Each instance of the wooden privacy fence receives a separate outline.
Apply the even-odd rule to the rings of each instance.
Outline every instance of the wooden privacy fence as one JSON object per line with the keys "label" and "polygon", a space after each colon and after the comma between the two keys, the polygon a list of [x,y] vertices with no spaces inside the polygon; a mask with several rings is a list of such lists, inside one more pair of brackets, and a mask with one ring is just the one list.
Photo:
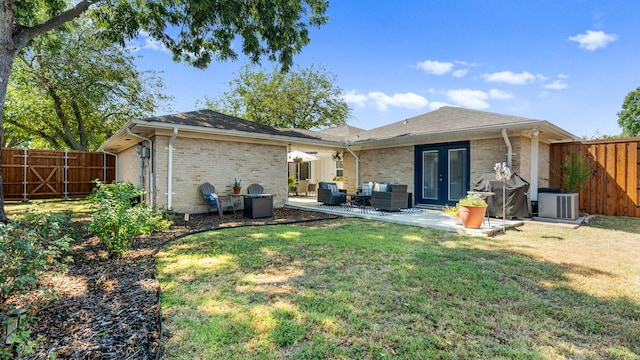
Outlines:
{"label": "wooden privacy fence", "polygon": [[[591,158],[593,174],[587,185],[580,193],[580,210],[592,214],[599,214],[621,216],[640,217],[640,137],[631,139],[586,141],[577,143],[555,144],[551,145],[551,159],[552,169],[558,167],[553,164],[562,164],[563,160],[573,150],[577,151],[584,157]],[[559,177],[551,175],[551,186],[561,187]]]}
{"label": "wooden privacy fence", "polygon": [[115,179],[115,156],[104,153],[94,152],[43,150],[37,150],[2,148],[2,169],[4,194],[5,200],[27,201],[31,199],[70,198],[86,196],[95,186],[94,180],[98,179],[106,183],[111,182]]}

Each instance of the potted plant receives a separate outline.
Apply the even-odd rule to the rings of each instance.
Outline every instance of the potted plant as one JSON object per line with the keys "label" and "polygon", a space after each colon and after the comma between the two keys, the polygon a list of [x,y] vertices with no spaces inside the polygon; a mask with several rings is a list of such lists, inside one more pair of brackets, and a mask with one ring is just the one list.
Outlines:
{"label": "potted plant", "polygon": [[234,194],[240,194],[241,190],[241,179],[234,178],[233,190]]}
{"label": "potted plant", "polygon": [[472,228],[476,229],[481,227],[486,211],[487,205],[486,201],[476,194],[477,195],[469,195],[458,202],[460,216],[462,223],[465,228]]}
{"label": "potted plant", "polygon": [[443,210],[452,220],[454,224],[458,224],[458,225],[462,224],[460,216],[459,206],[460,205],[456,204],[454,206],[450,206],[446,205],[443,209]]}

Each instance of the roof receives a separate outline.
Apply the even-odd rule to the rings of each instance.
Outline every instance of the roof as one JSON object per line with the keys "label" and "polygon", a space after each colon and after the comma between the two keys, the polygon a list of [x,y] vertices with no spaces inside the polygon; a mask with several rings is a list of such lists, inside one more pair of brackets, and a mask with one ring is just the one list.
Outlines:
{"label": "roof", "polygon": [[479,134],[485,131],[490,131],[494,133],[498,128],[519,129],[536,128],[543,129],[550,141],[566,141],[578,138],[575,136],[552,124],[547,121],[515,116],[455,107],[442,107],[437,110],[373,129],[357,133],[351,140],[355,143],[368,141],[387,140],[410,137],[423,136],[421,137],[461,134]]}
{"label": "roof", "polygon": [[322,143],[326,141],[313,132],[303,131],[296,129],[276,128],[206,109],[160,116],[131,120],[101,146],[100,150],[113,151],[121,151],[138,142],[140,137],[148,138],[162,130],[166,131],[176,129],[182,132],[189,132],[193,133],[232,136],[260,140],[274,140],[282,142],[289,142],[293,141],[315,143]]}
{"label": "roof", "polygon": [[301,137],[304,138],[318,138],[310,134],[306,134],[290,129],[280,128],[276,128],[247,120],[206,109],[194,111],[154,117],[140,120],[139,122],[153,123],[158,124],[165,124],[173,126],[177,125],[191,127],[199,127],[205,129],[211,129],[235,131],[265,135]]}
{"label": "roof", "polygon": [[287,143],[307,144],[311,146],[331,147],[342,146],[347,142],[356,146],[396,146],[412,142],[449,141],[448,139],[477,138],[484,136],[496,136],[496,131],[503,129],[515,131],[535,130],[539,132],[542,138],[550,142],[575,141],[577,137],[552,124],[547,121],[454,107],[443,107],[437,110],[380,127],[368,130],[346,125],[315,131],[300,129],[276,128],[210,110],[200,110],[133,120],[128,123],[102,145],[101,150],[112,151],[119,151],[137,143],[136,138],[152,136],[160,131],[176,130],[200,134],[219,135],[253,139],[252,141],[266,140]]}

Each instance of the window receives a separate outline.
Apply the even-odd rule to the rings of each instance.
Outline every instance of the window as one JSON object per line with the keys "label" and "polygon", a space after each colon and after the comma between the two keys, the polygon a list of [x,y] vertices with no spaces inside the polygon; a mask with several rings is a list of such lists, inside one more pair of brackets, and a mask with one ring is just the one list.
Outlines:
{"label": "window", "polygon": [[336,164],[336,177],[341,178],[342,178],[344,174],[343,165],[343,161],[340,160],[335,162]]}

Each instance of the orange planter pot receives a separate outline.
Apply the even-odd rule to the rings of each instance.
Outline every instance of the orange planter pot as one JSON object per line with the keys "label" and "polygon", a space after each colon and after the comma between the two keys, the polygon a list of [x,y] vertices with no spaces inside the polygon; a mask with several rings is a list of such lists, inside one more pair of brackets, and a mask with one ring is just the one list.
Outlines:
{"label": "orange planter pot", "polygon": [[462,221],[464,227],[477,229],[481,227],[486,213],[486,206],[472,206],[460,205],[459,207],[460,217]]}
{"label": "orange planter pot", "polygon": [[241,190],[241,187],[233,187],[233,190],[234,194],[240,194]]}

